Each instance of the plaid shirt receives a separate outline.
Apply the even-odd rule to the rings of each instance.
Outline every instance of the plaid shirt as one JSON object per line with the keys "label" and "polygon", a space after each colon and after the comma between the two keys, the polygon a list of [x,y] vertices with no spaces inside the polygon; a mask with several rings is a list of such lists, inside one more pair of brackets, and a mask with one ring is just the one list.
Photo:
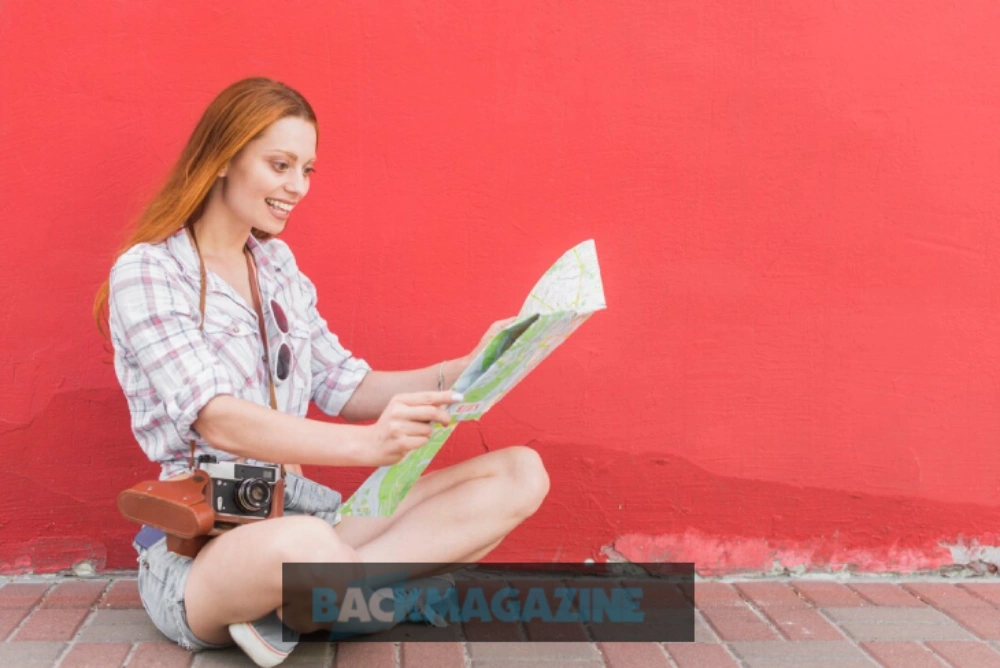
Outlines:
{"label": "plaid shirt", "polygon": [[[129,405],[133,433],[150,460],[161,464],[161,480],[188,468],[191,438],[196,440],[196,454],[213,454],[221,461],[235,460],[237,456],[210,447],[192,427],[200,410],[216,395],[230,395],[269,407],[268,378],[256,312],[229,284],[207,269],[204,330],[199,332],[199,258],[184,228],[159,244],[137,244],[120,257],[112,269],[110,279],[109,318],[116,373]],[[256,261],[270,351],[276,351],[282,339],[267,305],[272,298],[285,310],[290,332],[285,338],[293,350],[290,377],[276,386],[279,410],[304,417],[311,399],[325,413],[337,416],[371,367],[342,347],[318,312],[315,286],[298,268],[288,245],[275,238],[262,243],[251,236],[247,242]]]}

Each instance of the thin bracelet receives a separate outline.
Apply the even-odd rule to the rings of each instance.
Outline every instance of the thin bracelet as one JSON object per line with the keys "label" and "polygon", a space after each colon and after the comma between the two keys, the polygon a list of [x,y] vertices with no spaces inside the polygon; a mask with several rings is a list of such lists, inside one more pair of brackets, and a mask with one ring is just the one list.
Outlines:
{"label": "thin bracelet", "polygon": [[444,375],[443,368],[444,360],[439,365],[438,371],[437,384],[437,390],[442,392],[444,384]]}

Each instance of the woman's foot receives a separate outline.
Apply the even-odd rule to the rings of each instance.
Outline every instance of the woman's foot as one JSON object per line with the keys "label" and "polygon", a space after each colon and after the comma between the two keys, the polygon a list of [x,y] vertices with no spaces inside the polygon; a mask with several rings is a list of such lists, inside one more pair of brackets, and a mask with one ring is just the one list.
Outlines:
{"label": "woman's foot", "polygon": [[[276,613],[272,613],[256,621],[231,624],[228,628],[235,643],[261,668],[273,668],[285,660],[298,643],[299,634],[283,625]],[[283,640],[286,636],[295,640]]]}

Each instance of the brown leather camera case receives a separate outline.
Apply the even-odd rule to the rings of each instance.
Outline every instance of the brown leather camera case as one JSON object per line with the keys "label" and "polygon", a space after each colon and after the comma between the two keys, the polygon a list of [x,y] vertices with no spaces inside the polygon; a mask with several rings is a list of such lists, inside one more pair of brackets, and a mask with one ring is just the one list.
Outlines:
{"label": "brown leather camera case", "polygon": [[196,471],[191,477],[165,481],[158,480],[141,482],[118,494],[118,506],[121,513],[131,521],[157,528],[169,534],[188,539],[209,534],[213,529],[215,515],[207,499],[209,476]]}

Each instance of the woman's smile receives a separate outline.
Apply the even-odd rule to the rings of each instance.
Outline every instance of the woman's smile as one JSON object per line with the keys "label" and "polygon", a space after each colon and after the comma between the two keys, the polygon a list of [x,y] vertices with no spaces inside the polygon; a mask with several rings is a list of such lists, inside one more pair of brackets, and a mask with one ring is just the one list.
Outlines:
{"label": "woman's smile", "polygon": [[283,221],[287,220],[292,210],[295,205],[286,201],[268,198],[265,201],[271,213],[278,219]]}

